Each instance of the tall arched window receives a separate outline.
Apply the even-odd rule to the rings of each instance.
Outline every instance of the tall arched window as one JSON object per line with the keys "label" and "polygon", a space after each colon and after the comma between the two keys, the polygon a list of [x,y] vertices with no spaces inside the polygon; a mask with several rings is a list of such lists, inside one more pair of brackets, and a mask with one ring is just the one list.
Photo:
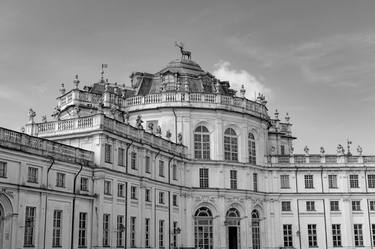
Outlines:
{"label": "tall arched window", "polygon": [[238,140],[236,132],[231,128],[227,128],[224,133],[224,159],[227,160],[234,161],[238,161]]}
{"label": "tall arched window", "polygon": [[195,129],[194,134],[194,149],[195,159],[209,160],[210,158],[210,137],[208,129],[204,126],[199,126]]}
{"label": "tall arched window", "polygon": [[201,207],[196,211],[194,219],[195,221],[194,232],[195,230],[195,248],[208,249],[213,249],[213,227],[212,223],[213,219],[211,211],[206,207]]}
{"label": "tall arched window", "polygon": [[249,163],[252,164],[256,165],[256,154],[255,139],[254,135],[251,133],[249,133],[248,136],[248,149]]}
{"label": "tall arched window", "polygon": [[252,219],[252,241],[253,249],[260,249],[260,227],[259,220],[260,222],[259,215],[259,214],[257,210],[253,210],[251,215]]}

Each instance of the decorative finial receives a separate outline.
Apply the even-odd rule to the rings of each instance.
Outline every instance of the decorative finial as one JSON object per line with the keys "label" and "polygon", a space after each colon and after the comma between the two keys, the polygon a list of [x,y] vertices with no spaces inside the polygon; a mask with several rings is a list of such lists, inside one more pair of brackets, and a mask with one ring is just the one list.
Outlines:
{"label": "decorative finial", "polygon": [[66,91],[65,86],[64,88],[64,83],[61,83],[61,86],[59,92],[60,90],[60,95],[64,95]]}
{"label": "decorative finial", "polygon": [[240,91],[241,97],[244,98],[245,97],[246,89],[245,90],[244,85],[242,85]]}
{"label": "decorative finial", "polygon": [[362,157],[363,150],[361,146],[359,144],[357,147],[357,151],[360,157],[361,155]]}
{"label": "decorative finial", "polygon": [[76,89],[78,89],[79,84],[80,82],[78,78],[78,73],[77,75],[76,73],[75,78],[73,81],[74,84]]}
{"label": "decorative finial", "polygon": [[139,129],[143,129],[142,122],[143,124],[143,121],[141,115],[138,115],[136,121],[136,127]]}
{"label": "decorative finial", "polygon": [[102,64],[101,68],[102,66],[101,74],[101,78],[100,82],[102,83],[106,82],[104,80],[104,68],[108,68],[108,64]]}
{"label": "decorative finial", "polygon": [[325,154],[325,150],[323,146],[321,146],[320,149],[320,154],[323,155]]}
{"label": "decorative finial", "polygon": [[156,130],[156,134],[159,136],[161,136],[162,130],[161,132],[161,127],[162,126],[158,125]]}
{"label": "decorative finial", "polygon": [[183,137],[182,133],[178,133],[178,140],[179,144],[182,144]]}
{"label": "decorative finial", "polygon": [[185,59],[190,60],[191,60],[191,52],[186,50],[184,50],[184,45],[181,41],[179,44],[176,40],[175,42],[175,46],[179,47],[180,49],[181,56],[181,60]]}
{"label": "decorative finial", "polygon": [[35,123],[34,119],[36,116],[36,112],[31,108],[30,107],[28,114],[29,119],[29,123]]}
{"label": "decorative finial", "polygon": [[290,121],[290,117],[288,113],[286,113],[285,119],[286,123],[290,124],[289,123]]}
{"label": "decorative finial", "polygon": [[278,120],[279,120],[279,113],[277,109],[276,108],[274,115],[275,115],[275,119]]}
{"label": "decorative finial", "polygon": [[343,146],[340,144],[338,144],[337,147],[337,154],[340,155],[344,155],[345,151]]}
{"label": "decorative finial", "polygon": [[47,117],[48,116],[44,115],[42,117],[42,122],[45,123],[47,122]]}

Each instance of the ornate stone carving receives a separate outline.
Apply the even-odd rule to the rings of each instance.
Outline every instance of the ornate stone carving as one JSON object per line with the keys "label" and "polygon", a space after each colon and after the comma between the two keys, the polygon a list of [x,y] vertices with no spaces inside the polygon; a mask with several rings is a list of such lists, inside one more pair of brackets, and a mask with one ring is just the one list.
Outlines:
{"label": "ornate stone carving", "polygon": [[161,132],[161,127],[159,124],[156,129],[156,134],[159,136],[161,136],[162,130]]}
{"label": "ornate stone carving", "polygon": [[337,147],[337,154],[340,155],[344,155],[345,151],[343,146],[340,144],[338,144]]}
{"label": "ornate stone carving", "polygon": [[54,109],[54,111],[51,116],[56,120],[60,120],[60,116],[61,110],[57,105]]}
{"label": "ornate stone carving", "polygon": [[324,147],[320,147],[320,154],[323,155],[325,154],[325,150]]}
{"label": "ornate stone carving", "polygon": [[144,122],[142,119],[141,115],[138,115],[136,121],[136,127],[139,129],[143,129],[143,127],[142,123]]}
{"label": "ornate stone carving", "polygon": [[30,123],[35,123],[34,118],[36,117],[36,113],[31,107],[28,112],[29,122]]}
{"label": "ornate stone carving", "polygon": [[361,146],[359,144],[357,147],[357,151],[359,156],[362,156],[363,150]]}
{"label": "ornate stone carving", "polygon": [[78,89],[79,85],[80,82],[78,78],[78,74],[76,75],[75,76],[75,80],[74,78],[73,83],[75,87],[75,89]]}
{"label": "ornate stone carving", "polygon": [[172,135],[170,131],[171,130],[167,130],[166,135],[166,137],[169,141]]}
{"label": "ornate stone carving", "polygon": [[178,133],[178,140],[179,144],[182,144],[183,137],[182,133]]}
{"label": "ornate stone carving", "polygon": [[309,149],[307,145],[304,147],[305,156],[309,156]]}
{"label": "ornate stone carving", "polygon": [[190,60],[191,60],[191,52],[184,49],[184,45],[181,41],[179,44],[176,40],[175,42],[175,46],[179,47],[180,49],[181,56],[181,60],[185,59]]}
{"label": "ornate stone carving", "polygon": [[153,133],[153,128],[154,124],[151,122],[148,123],[148,128],[151,133]]}
{"label": "ornate stone carving", "polygon": [[42,117],[42,122],[45,123],[47,122],[47,117],[48,116],[44,115]]}

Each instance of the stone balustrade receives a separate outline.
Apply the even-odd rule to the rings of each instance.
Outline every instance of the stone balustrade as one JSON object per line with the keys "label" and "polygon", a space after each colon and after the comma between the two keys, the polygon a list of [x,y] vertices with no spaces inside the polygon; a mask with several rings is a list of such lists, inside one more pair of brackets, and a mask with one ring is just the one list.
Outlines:
{"label": "stone balustrade", "polygon": [[125,99],[122,97],[113,93],[105,92],[101,95],[95,94],[77,89],[74,89],[59,97],[59,102],[58,104],[61,110],[70,105],[75,105],[80,103],[85,104],[98,105],[101,100],[105,108],[114,105],[124,111],[135,111],[141,109],[154,108],[156,103],[159,107],[164,105],[169,107],[172,104],[177,107],[202,107],[202,103],[204,108],[221,109],[226,109],[232,111],[244,112],[264,119],[269,119],[266,106],[258,102],[249,100],[248,99],[217,94],[192,93],[176,92],[167,92],[142,96],[138,96],[130,97]]}
{"label": "stone balustrade", "polygon": [[319,165],[323,164],[327,166],[335,165],[350,164],[356,165],[371,164],[375,164],[375,156],[350,155],[331,155],[327,154],[322,155],[318,154],[305,155],[297,154],[295,155],[275,155],[267,156],[267,161],[270,166],[304,165],[309,166],[314,165]]}
{"label": "stone balustrade", "polygon": [[160,148],[172,154],[180,156],[184,156],[184,146],[172,142],[163,138],[147,132],[142,129],[138,129],[132,126],[107,117],[102,114],[95,114],[95,115],[71,119],[41,123],[27,124],[26,129],[27,133],[40,136],[41,137],[50,137],[69,134],[75,134],[80,132],[84,132],[98,130],[105,130],[133,140],[146,143],[156,148]]}
{"label": "stone balustrade", "polygon": [[93,165],[94,156],[93,152],[63,144],[56,142],[14,131],[3,128],[0,127],[0,145],[4,147],[35,154],[47,157],[51,157],[57,160],[65,161],[73,163],[81,163],[85,165]]}

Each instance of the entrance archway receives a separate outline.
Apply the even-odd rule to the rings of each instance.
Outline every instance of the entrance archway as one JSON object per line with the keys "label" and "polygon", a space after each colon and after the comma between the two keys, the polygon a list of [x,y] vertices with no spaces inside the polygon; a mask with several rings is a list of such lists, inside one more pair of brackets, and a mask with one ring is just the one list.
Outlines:
{"label": "entrance archway", "polygon": [[252,241],[253,249],[260,249],[260,218],[259,213],[257,210],[253,210],[251,215],[252,219]]}
{"label": "entrance archway", "polygon": [[240,214],[238,210],[234,208],[230,208],[226,213],[226,217],[225,224],[227,228],[227,244],[229,249],[236,249],[240,248]]}
{"label": "entrance archway", "polygon": [[0,192],[0,248],[11,248],[12,232],[12,226],[13,220],[14,215],[12,205],[9,199],[4,193],[5,192]]}
{"label": "entrance archway", "polygon": [[213,249],[213,224],[212,226],[213,219],[212,214],[209,208],[205,207],[201,207],[195,212],[194,219],[195,225],[194,223],[195,243],[195,248],[208,249]]}

